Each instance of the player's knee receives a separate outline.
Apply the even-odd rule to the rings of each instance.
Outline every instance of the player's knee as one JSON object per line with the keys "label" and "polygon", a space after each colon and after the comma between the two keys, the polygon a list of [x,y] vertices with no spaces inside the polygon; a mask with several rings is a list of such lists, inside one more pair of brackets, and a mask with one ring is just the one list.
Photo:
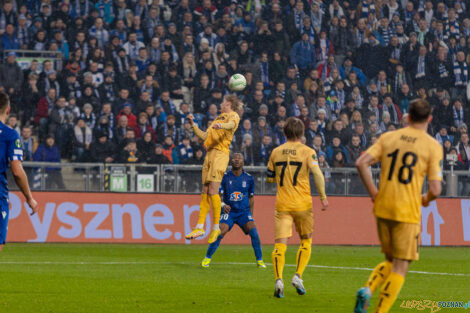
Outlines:
{"label": "player's knee", "polygon": [[306,239],[301,239],[301,244],[300,248],[306,250],[307,250],[311,249],[312,239],[310,238]]}
{"label": "player's knee", "polygon": [[252,222],[248,222],[243,228],[244,231],[246,235],[251,233],[254,228],[256,231],[256,227],[254,223]]}
{"label": "player's knee", "polygon": [[221,234],[219,235],[223,237],[228,233],[229,229],[229,228],[227,224],[220,224],[220,228]]}

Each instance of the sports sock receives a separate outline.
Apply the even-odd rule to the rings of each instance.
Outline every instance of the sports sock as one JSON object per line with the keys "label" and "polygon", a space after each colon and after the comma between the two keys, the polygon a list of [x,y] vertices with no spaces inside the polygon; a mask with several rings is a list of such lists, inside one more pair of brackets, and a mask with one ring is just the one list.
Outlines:
{"label": "sports sock", "polygon": [[219,224],[220,217],[221,213],[221,200],[219,194],[215,194],[210,196],[209,195],[212,206],[213,214],[213,224],[218,226]]}
{"label": "sports sock", "polygon": [[[210,210],[210,206],[209,197],[207,194],[201,194],[201,198],[200,207],[197,225],[196,228],[203,228],[207,214]],[[197,227],[201,225],[203,226],[201,227]]]}
{"label": "sports sock", "polygon": [[405,281],[405,277],[392,271],[384,283],[384,284],[381,290],[378,302],[375,313],[385,313],[389,312],[395,301]]}
{"label": "sports sock", "polygon": [[213,225],[212,230],[220,230],[220,226],[218,223]]}
{"label": "sports sock", "polygon": [[262,260],[262,253],[261,244],[258,232],[256,228],[252,228],[249,233],[249,234],[251,238],[252,246],[253,247],[256,258],[257,261]]}
{"label": "sports sock", "polygon": [[377,265],[371,274],[366,284],[366,288],[368,286],[373,294],[382,284],[388,277],[390,275],[392,268],[392,263],[388,261],[385,261]]}
{"label": "sports sock", "polygon": [[301,244],[298,250],[296,261],[297,259],[296,274],[300,277],[302,277],[302,275],[310,259],[311,253],[311,246],[312,240],[311,238],[309,239],[303,239],[301,240]]}
{"label": "sports sock", "polygon": [[219,246],[221,241],[223,237],[219,235],[216,241],[212,243],[209,245],[207,250],[206,255],[207,258],[211,258],[212,256],[216,251]]}
{"label": "sports sock", "polygon": [[287,248],[287,244],[275,243],[274,249],[272,253],[272,258],[274,270],[274,274],[276,279],[282,279],[283,270],[285,263],[285,253]]}

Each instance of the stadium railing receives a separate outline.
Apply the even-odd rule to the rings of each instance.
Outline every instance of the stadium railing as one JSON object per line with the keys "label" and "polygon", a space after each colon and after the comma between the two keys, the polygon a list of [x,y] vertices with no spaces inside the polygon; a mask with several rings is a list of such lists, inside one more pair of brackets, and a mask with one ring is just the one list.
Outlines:
{"label": "stadium railing", "polygon": [[[201,165],[168,165],[97,163],[60,163],[38,162],[23,162],[32,190],[47,191],[115,192],[164,193],[173,193],[196,194],[200,193],[201,187]],[[327,195],[353,196],[362,196],[367,195],[355,168],[330,168],[324,171]],[[443,197],[470,197],[470,171],[444,171]],[[269,184],[265,182],[266,166],[246,166],[244,170],[254,176],[256,195],[275,195],[276,188],[275,184]],[[380,169],[372,169],[374,181],[379,182]],[[8,174],[9,184],[15,190],[16,186],[10,173]],[[312,194],[316,194],[315,186],[311,177]],[[428,187],[425,183],[424,190]]]}

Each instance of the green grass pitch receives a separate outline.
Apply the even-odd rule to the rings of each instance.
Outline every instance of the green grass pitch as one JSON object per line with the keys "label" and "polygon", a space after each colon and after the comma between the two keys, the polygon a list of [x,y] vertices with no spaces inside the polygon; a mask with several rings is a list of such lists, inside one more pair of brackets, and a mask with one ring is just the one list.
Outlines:
{"label": "green grass pitch", "polygon": [[[251,246],[231,246],[222,244],[214,256],[210,268],[200,268],[200,262],[205,254],[206,246],[159,245],[85,244],[19,244],[9,243],[0,255],[0,312],[68,312],[199,312],[270,312],[321,312],[352,312],[355,300],[355,292],[366,280],[370,272],[364,269],[373,267],[383,259],[377,247],[355,247],[313,246],[310,267],[305,271],[304,280],[307,294],[299,297],[290,285],[297,246],[289,246],[286,261],[289,265],[285,268],[284,277],[286,287],[284,299],[273,299],[274,281],[270,264],[267,269],[257,269]],[[404,287],[391,312],[418,312],[400,307],[402,300],[470,301],[470,248],[422,248],[420,261],[412,264],[410,270],[428,273],[409,273]],[[263,246],[264,260],[270,263],[272,246]],[[442,309],[442,312],[456,312],[461,310]],[[447,275],[455,272],[462,275]],[[376,303],[376,294],[371,305]],[[444,273],[439,275],[429,273]]]}

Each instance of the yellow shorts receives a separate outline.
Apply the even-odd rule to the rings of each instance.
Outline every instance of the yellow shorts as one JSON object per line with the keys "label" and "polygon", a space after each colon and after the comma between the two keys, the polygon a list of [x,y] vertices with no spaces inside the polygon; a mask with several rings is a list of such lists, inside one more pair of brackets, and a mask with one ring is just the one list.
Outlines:
{"label": "yellow shorts", "polygon": [[229,160],[229,155],[219,150],[210,149],[207,154],[204,161],[202,171],[202,183],[205,184],[211,182],[221,182],[224,174],[227,168]]}
{"label": "yellow shorts", "polygon": [[378,235],[382,246],[382,251],[386,256],[410,261],[419,259],[419,255],[420,225],[418,224],[400,222],[381,218],[377,218]]}
{"label": "yellow shorts", "polygon": [[313,233],[313,227],[314,223],[313,218],[313,213],[312,209],[302,211],[275,211],[275,239],[288,238],[292,237],[292,226],[294,222],[297,233],[301,236],[305,236]]}

